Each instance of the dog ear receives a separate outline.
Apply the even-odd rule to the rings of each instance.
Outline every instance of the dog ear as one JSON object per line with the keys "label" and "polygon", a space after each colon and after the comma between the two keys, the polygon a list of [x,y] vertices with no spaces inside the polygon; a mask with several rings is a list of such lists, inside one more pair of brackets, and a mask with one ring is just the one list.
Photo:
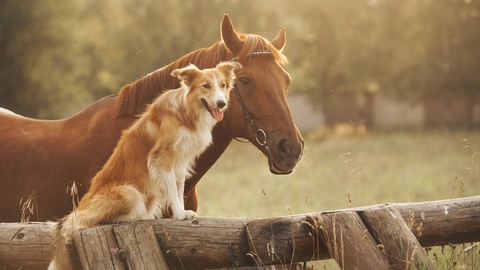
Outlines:
{"label": "dog ear", "polygon": [[218,64],[216,68],[220,70],[225,76],[227,80],[232,81],[235,79],[235,70],[243,68],[242,67],[242,65],[238,62],[234,61],[230,61],[228,62],[222,62]]}
{"label": "dog ear", "polygon": [[182,81],[185,85],[190,86],[193,80],[201,73],[199,69],[195,66],[195,65],[191,64],[190,65],[184,68],[177,69],[172,72],[171,75],[178,78],[178,79]]}

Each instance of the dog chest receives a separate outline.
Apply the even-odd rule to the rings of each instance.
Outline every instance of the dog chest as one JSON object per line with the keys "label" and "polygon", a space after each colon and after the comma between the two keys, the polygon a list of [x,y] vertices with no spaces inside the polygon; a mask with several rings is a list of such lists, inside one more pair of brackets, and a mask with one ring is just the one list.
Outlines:
{"label": "dog chest", "polygon": [[177,139],[175,145],[175,150],[186,155],[193,155],[195,157],[202,153],[205,149],[211,143],[212,139],[211,131],[209,130],[193,132],[185,128],[180,128],[177,133]]}

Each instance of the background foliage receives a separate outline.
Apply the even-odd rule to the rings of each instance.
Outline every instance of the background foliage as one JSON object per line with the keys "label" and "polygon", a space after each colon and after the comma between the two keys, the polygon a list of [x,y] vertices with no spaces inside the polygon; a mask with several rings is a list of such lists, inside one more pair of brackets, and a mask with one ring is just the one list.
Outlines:
{"label": "background foliage", "polygon": [[417,102],[432,95],[438,96],[465,95],[472,100],[478,99],[480,92],[480,0],[410,0],[404,1],[382,0],[352,0],[348,1],[318,0],[291,1],[287,0],[188,1],[166,0],[159,1],[85,0],[59,1],[50,0],[32,1],[5,0],[0,2],[0,105],[21,114],[43,118],[56,118],[71,115],[100,97],[118,92],[122,85],[131,82],[195,49],[210,45],[219,39],[219,24],[224,13],[230,14],[236,28],[239,32],[258,33],[271,39],[281,27],[287,27],[287,47],[285,52],[291,61],[287,68],[295,80],[290,90],[305,92],[319,108],[329,103],[330,94],[340,91],[382,91],[397,98]]}
{"label": "background foliage", "polygon": [[[381,92],[406,101],[419,102],[432,96],[450,97],[460,95],[478,101],[480,93],[480,0],[298,0],[214,0],[192,1],[164,0],[81,0],[57,1],[1,0],[0,7],[0,106],[31,117],[58,118],[71,115],[103,96],[118,92],[122,86],[170,62],[191,51],[211,44],[220,39],[219,24],[224,13],[229,13],[236,28],[239,32],[257,33],[272,39],[281,27],[287,27],[287,46],[285,52],[291,62],[287,68],[294,80],[289,90],[305,93],[317,107],[325,109],[331,102],[332,94],[344,91],[362,91]],[[480,142],[478,132],[421,134],[401,133],[349,138],[341,137],[307,144],[304,162],[293,175],[282,177],[270,175],[264,157],[253,148],[233,144],[199,184],[200,215],[268,217],[367,205],[390,202],[431,200],[478,194],[480,190],[478,152]],[[472,269],[452,260],[456,266],[445,269]]]}

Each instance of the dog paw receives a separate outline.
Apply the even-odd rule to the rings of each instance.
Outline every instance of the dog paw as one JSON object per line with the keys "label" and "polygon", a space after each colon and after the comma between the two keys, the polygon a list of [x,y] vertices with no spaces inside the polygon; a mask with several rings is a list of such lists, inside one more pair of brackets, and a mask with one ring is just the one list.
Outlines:
{"label": "dog paw", "polygon": [[174,220],[175,219],[182,220],[194,218],[196,216],[196,212],[189,210],[185,210],[181,212],[173,215]]}

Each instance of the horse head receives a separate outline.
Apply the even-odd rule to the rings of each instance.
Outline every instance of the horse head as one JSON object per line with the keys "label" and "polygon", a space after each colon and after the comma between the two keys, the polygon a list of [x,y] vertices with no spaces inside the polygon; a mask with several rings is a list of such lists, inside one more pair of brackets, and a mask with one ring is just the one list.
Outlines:
{"label": "horse head", "polygon": [[237,77],[234,89],[231,93],[230,106],[223,124],[233,138],[244,138],[253,143],[268,159],[270,171],[275,174],[290,174],[293,170],[303,155],[304,141],[295,124],[286,98],[288,87],[291,82],[291,77],[281,66],[287,63],[287,59],[282,53],[286,40],[286,33],[285,29],[280,30],[274,39],[270,42],[257,35],[251,35],[237,34],[228,16],[226,14],[221,25],[221,35],[225,46],[231,53],[236,61],[240,62],[243,68],[237,71]]}

